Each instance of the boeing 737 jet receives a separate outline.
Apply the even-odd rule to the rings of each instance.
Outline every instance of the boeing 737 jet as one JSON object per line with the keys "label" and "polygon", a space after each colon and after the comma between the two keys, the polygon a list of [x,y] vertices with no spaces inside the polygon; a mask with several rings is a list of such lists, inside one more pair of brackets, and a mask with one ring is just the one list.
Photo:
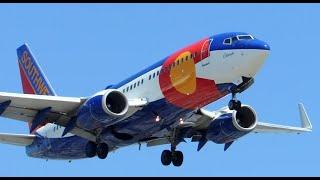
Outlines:
{"label": "boeing 737 jet", "polygon": [[[134,144],[145,143],[148,147],[167,144],[170,148],[162,152],[161,161],[163,165],[181,166],[183,162],[183,153],[177,149],[179,144],[187,139],[198,143],[197,152],[209,141],[219,144],[224,144],[224,150],[228,149],[236,140],[252,132],[277,132],[299,133],[312,131],[312,127],[303,105],[298,103],[301,123],[301,127],[287,126],[261,122],[253,107],[241,103],[236,97],[237,93],[242,93],[254,83],[254,78],[266,59],[270,51],[269,44],[247,33],[239,32],[231,32],[211,36],[194,43],[179,50],[128,78],[116,84],[108,86],[88,97],[66,97],[57,95],[26,43],[17,49],[18,62],[23,90],[23,94],[15,93],[0,92],[0,116],[7,118],[27,122],[29,126],[30,134],[12,134],[4,133],[0,134],[0,142],[10,144],[24,146],[28,156],[38,158],[67,160],[97,157],[104,160],[110,152]],[[217,110],[211,111],[204,109],[205,106],[229,95],[231,97],[228,105]]]}

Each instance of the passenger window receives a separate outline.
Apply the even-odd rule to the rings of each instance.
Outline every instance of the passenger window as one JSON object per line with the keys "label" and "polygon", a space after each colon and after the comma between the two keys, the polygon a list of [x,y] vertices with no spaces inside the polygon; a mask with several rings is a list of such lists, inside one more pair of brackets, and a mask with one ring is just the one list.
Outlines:
{"label": "passenger window", "polygon": [[132,85],[130,85],[130,90],[132,90]]}
{"label": "passenger window", "polygon": [[143,84],[143,78],[141,81],[141,84]]}
{"label": "passenger window", "polygon": [[149,81],[151,78],[151,73],[149,76]]}
{"label": "passenger window", "polygon": [[123,94],[125,91],[125,89],[123,89]]}
{"label": "passenger window", "polygon": [[136,87],[136,83],[134,83],[134,89]]}
{"label": "passenger window", "polygon": [[181,60],[178,60],[177,63],[177,65],[179,65],[179,61]]}
{"label": "passenger window", "polygon": [[141,81],[138,81],[137,86],[139,86],[140,82]]}
{"label": "passenger window", "polygon": [[155,73],[153,73],[153,79],[155,77]]}
{"label": "passenger window", "polygon": [[186,60],[188,60],[188,56],[186,56]]}
{"label": "passenger window", "polygon": [[159,71],[157,71],[157,77],[159,75]]}

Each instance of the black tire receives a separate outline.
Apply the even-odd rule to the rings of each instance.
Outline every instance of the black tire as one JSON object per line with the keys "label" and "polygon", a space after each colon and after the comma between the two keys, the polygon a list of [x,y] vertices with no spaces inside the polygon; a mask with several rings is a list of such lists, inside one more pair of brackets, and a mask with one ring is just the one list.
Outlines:
{"label": "black tire", "polygon": [[235,110],[235,104],[236,104],[235,100],[230,100],[228,104],[229,109],[231,110]]}
{"label": "black tire", "polygon": [[90,158],[94,157],[97,153],[97,145],[93,142],[89,141],[86,146],[85,148],[85,152],[87,157]]}
{"label": "black tire", "polygon": [[228,104],[228,106],[230,110],[234,110],[239,111],[241,108],[241,101],[231,100],[230,100]]}
{"label": "black tire", "polygon": [[105,159],[107,157],[109,149],[107,144],[103,143],[99,144],[97,146],[97,154],[100,159]]}
{"label": "black tire", "polygon": [[183,153],[180,151],[174,151],[176,152],[172,153],[172,161],[173,165],[178,167],[182,165],[183,161]]}
{"label": "black tire", "polygon": [[161,161],[164,166],[166,166],[170,165],[170,164],[172,160],[172,155],[170,154],[172,154],[170,150],[164,150],[161,155]]}
{"label": "black tire", "polygon": [[241,108],[241,101],[236,101],[236,105],[234,106],[236,106],[235,110],[239,111]]}

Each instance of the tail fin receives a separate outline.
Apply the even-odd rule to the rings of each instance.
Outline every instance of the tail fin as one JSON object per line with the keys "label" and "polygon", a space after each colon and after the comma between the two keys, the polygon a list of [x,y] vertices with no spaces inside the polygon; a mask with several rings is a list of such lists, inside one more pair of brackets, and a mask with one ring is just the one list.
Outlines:
{"label": "tail fin", "polygon": [[[42,70],[28,47],[27,44],[24,44],[17,49],[18,61],[20,73],[21,80],[24,94],[50,95],[55,96],[56,94]],[[32,133],[37,129],[47,123],[43,122],[45,123],[40,125],[31,132]],[[29,129],[31,129],[32,125],[32,121],[28,123]]]}
{"label": "tail fin", "polygon": [[28,47],[27,44],[24,44],[18,48],[17,51],[20,74],[22,83],[23,91],[26,95],[27,94],[50,95],[55,96],[56,94],[42,70]]}

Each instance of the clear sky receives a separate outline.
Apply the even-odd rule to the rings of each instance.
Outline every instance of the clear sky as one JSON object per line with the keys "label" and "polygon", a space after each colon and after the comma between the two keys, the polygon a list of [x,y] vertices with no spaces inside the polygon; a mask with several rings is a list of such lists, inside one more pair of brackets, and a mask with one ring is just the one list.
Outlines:
{"label": "clear sky", "polygon": [[[184,153],[184,164],[179,168],[173,166],[163,167],[160,161],[160,153],[170,145],[147,148],[144,144],[139,152],[138,145],[130,146],[109,154],[107,159],[101,160],[97,158],[81,160],[65,161],[34,159],[26,156],[24,147],[0,144],[0,176],[319,176],[320,148],[319,81],[319,34],[320,4],[314,4],[0,4],[0,57],[1,61],[0,82],[0,91],[9,92],[22,92],[21,83],[17,63],[16,48],[26,41],[30,47],[58,95],[67,96],[88,96],[104,88],[108,85],[118,82],[187,45],[205,37],[224,32],[237,31],[249,32],[256,37],[269,43],[272,52],[256,77],[254,85],[238,96],[241,101],[254,107],[258,114],[260,121],[289,125],[300,126],[297,102],[303,102],[313,125],[313,132],[304,134],[249,134],[233,144],[227,152],[223,152],[223,146],[209,142],[200,152],[196,151],[197,144],[189,141],[178,146]],[[0,132],[13,133],[28,133],[27,123],[0,117]],[[229,96],[208,106],[207,109],[214,110],[226,105],[231,97]]]}

